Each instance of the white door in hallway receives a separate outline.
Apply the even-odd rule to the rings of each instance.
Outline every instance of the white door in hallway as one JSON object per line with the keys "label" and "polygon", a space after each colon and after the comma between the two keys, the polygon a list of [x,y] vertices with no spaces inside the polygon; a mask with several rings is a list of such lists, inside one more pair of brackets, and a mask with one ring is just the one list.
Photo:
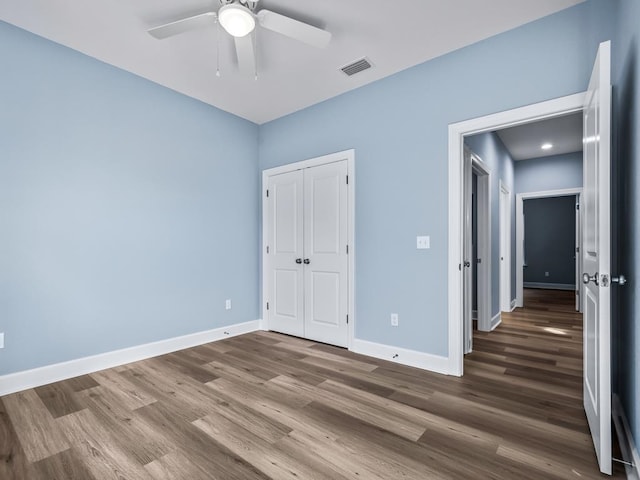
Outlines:
{"label": "white door in hallway", "polygon": [[611,93],[610,70],[610,41],[600,45],[586,95],[583,113],[584,125],[583,205],[584,209],[582,263],[584,290],[583,306],[584,324],[584,388],[583,401],[600,468],[603,473],[611,474],[612,469],[611,448],[611,431],[610,318],[611,283],[610,260],[611,253],[610,238],[610,151]]}
{"label": "white door in hallway", "polygon": [[269,177],[267,204],[267,269],[268,329],[340,346],[348,345],[348,234],[347,161],[338,161]]}

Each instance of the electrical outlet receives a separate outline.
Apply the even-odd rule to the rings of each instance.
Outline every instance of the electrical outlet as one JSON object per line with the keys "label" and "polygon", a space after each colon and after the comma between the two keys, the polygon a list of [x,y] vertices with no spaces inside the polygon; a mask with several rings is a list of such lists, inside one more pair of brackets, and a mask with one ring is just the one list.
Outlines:
{"label": "electrical outlet", "polygon": [[549,277],[549,273],[547,270],[545,273],[545,277]]}
{"label": "electrical outlet", "polygon": [[4,333],[0,333],[0,349],[4,348]]}
{"label": "electrical outlet", "polygon": [[398,314],[396,313],[392,313],[391,316],[391,325],[394,326],[398,326],[398,320],[399,322]]}
{"label": "electrical outlet", "polygon": [[232,308],[231,305],[231,299],[227,299],[225,302],[225,308],[226,310],[230,310]]}

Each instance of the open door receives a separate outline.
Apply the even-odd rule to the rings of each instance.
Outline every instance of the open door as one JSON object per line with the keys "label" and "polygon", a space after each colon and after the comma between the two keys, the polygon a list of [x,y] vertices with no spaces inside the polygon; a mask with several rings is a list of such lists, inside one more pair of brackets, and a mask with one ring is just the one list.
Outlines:
{"label": "open door", "polygon": [[472,248],[472,159],[469,151],[465,149],[464,160],[463,180],[464,216],[463,243],[464,243],[463,282],[464,349],[464,354],[472,352],[473,331],[472,310],[472,259],[473,255]]}
{"label": "open door", "polygon": [[610,314],[611,285],[610,266],[610,138],[611,98],[610,63],[610,41],[600,44],[585,100],[583,113],[584,123],[583,143],[584,149],[583,186],[584,190],[583,245],[582,251],[584,294],[583,302],[584,326],[584,386],[583,401],[601,472],[608,474],[612,473],[611,436]]}

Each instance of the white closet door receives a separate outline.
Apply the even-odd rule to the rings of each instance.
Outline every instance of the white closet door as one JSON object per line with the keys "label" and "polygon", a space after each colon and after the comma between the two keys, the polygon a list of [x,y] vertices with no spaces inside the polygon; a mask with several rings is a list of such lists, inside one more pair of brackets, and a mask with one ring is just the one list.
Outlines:
{"label": "white closet door", "polygon": [[270,302],[268,312],[269,316],[268,323],[270,329],[280,332],[297,336],[304,336],[304,325],[303,316],[304,312],[303,245],[303,170],[298,170],[269,177],[268,188],[268,223],[267,230],[269,237],[268,241],[269,249],[267,269],[268,275],[267,289]]}
{"label": "white closet door", "polygon": [[304,169],[304,253],[305,324],[304,337],[339,346],[347,346],[348,340],[347,314],[348,310],[348,276],[347,237],[348,239],[347,165],[345,161]]}

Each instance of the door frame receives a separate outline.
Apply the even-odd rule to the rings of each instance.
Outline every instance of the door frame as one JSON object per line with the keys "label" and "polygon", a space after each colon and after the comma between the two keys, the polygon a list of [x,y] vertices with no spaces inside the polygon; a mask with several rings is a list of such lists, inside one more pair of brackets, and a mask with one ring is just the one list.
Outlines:
{"label": "door frame", "polygon": [[448,256],[448,365],[449,375],[463,376],[464,329],[463,324],[463,286],[461,270],[463,259],[463,183],[464,137],[508,127],[582,111],[585,92],[579,93],[505,111],[451,124],[448,128],[448,165],[449,169],[448,198],[448,237],[449,241]]}
{"label": "door frame", "polygon": [[511,274],[512,270],[511,259],[511,192],[506,184],[500,179],[499,186],[499,249],[500,261],[499,294],[500,312],[509,312],[512,310],[511,303]]}
{"label": "door frame", "polygon": [[[523,204],[524,200],[555,197],[572,196],[576,196],[580,197],[582,193],[582,187],[572,188],[532,192],[520,193],[516,195],[516,307],[523,307],[524,261],[524,217]],[[576,234],[579,240],[577,245],[581,245],[581,234],[578,230],[578,225],[576,225]],[[575,284],[580,291],[579,297],[582,298],[582,282]],[[576,265],[580,266],[579,255],[576,251]],[[578,273],[576,279],[582,275]]]}
{"label": "door frame", "polygon": [[356,252],[355,243],[355,149],[350,149],[263,170],[262,175],[262,191],[261,195],[262,207],[262,220],[261,233],[262,237],[261,258],[262,277],[261,290],[262,317],[260,323],[260,329],[269,331],[266,293],[268,281],[267,274],[268,259],[267,250],[267,220],[268,210],[266,201],[269,177],[289,172],[346,160],[348,181],[347,198],[347,223],[348,253],[347,292],[348,330],[347,349],[352,350],[355,330],[355,257]]}
{"label": "door frame", "polygon": [[491,186],[491,168],[472,150],[465,146],[465,151],[470,157],[472,173],[476,175],[477,179],[476,203],[477,207],[477,256],[481,261],[471,268],[477,269],[477,286],[476,284],[478,330],[487,332],[491,331],[491,278],[492,274],[491,263]]}

